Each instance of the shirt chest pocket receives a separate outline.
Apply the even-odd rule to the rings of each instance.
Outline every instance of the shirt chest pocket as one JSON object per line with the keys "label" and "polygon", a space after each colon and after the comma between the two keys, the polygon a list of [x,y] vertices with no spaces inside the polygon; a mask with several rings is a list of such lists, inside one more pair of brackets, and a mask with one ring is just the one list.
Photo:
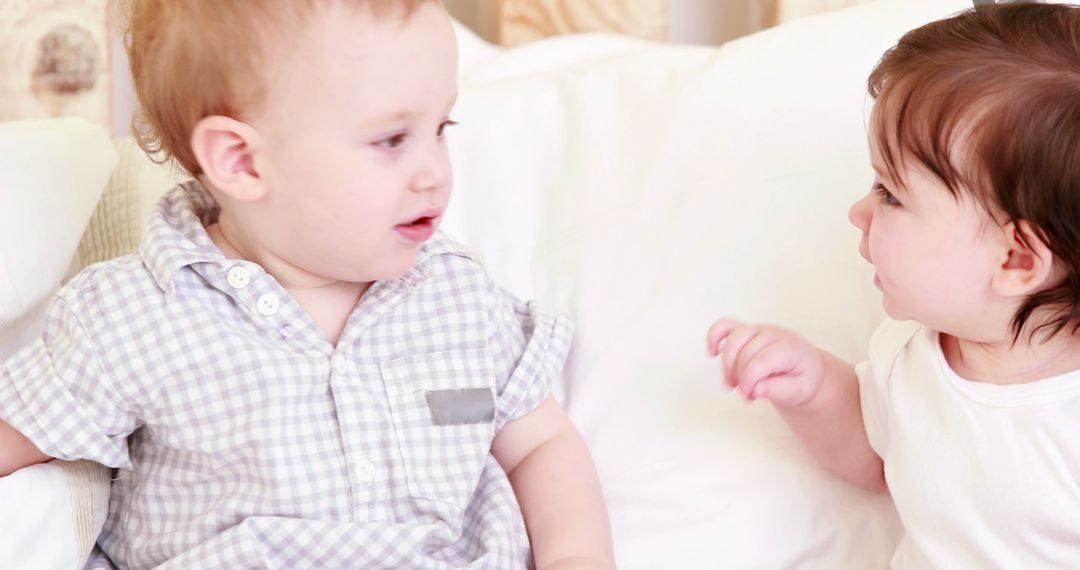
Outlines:
{"label": "shirt chest pocket", "polygon": [[451,503],[463,509],[476,488],[494,436],[495,400],[495,372],[484,349],[407,356],[383,363],[380,370],[386,386],[399,451],[403,461],[409,495],[416,498]]}

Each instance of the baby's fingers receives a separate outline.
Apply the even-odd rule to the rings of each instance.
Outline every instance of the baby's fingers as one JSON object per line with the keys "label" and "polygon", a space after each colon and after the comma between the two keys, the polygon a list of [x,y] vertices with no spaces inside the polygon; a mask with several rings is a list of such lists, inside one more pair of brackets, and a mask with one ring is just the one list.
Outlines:
{"label": "baby's fingers", "polygon": [[758,383],[752,393],[751,398],[763,398],[768,400],[776,406],[785,407],[797,407],[809,399],[808,388],[801,377],[793,376],[781,376],[767,379]]}
{"label": "baby's fingers", "polygon": [[761,397],[767,397],[771,394],[773,385],[782,381],[786,383],[797,369],[797,362],[794,352],[782,343],[772,342],[762,347],[754,353],[752,357],[743,359],[735,372],[739,382],[739,388],[748,398],[755,399]]}
{"label": "baby's fingers", "polygon": [[723,318],[716,321],[709,329],[707,335],[707,350],[709,355],[714,357],[720,355],[720,344],[729,334],[742,325],[742,323],[734,319]]}
{"label": "baby's fingers", "polygon": [[799,354],[783,344],[778,343],[769,346],[759,352],[752,362],[747,365],[747,369],[744,373],[748,379],[752,378],[754,383],[748,388],[742,388],[750,399],[764,398],[769,400],[775,405],[792,407],[801,405],[809,399],[814,388],[808,378]]}
{"label": "baby's fingers", "polygon": [[758,336],[760,328],[752,326],[740,326],[730,333],[724,341],[721,351],[726,384],[734,387],[743,383],[738,371],[745,363],[749,359],[753,357],[753,351],[748,351],[747,346]]}

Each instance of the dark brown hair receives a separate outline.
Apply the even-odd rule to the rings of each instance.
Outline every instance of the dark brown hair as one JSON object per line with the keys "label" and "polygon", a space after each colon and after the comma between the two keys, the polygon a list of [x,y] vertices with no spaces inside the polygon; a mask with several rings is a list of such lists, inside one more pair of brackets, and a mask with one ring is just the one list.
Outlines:
{"label": "dark brown hair", "polygon": [[1035,235],[1022,235],[1022,239],[1043,241],[1066,273],[1062,282],[1028,297],[1011,320],[1015,342],[1036,309],[1051,308],[1054,312],[1048,322],[1040,323],[1031,333],[1047,328],[1051,336],[1070,326],[1075,335],[1080,314],[1080,7],[1025,2],[982,6],[921,27],[905,34],[896,46],[887,51],[869,78],[869,94],[877,100],[871,119],[871,129],[891,176],[900,183],[899,164],[910,157],[944,182],[956,198],[967,193],[996,217],[1030,224]]}

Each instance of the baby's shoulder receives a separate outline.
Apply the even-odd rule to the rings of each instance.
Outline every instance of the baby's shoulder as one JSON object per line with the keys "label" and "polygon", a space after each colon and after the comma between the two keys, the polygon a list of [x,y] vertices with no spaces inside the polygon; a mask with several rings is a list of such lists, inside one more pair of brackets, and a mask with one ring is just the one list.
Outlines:
{"label": "baby's shoulder", "polygon": [[447,234],[439,231],[422,249],[417,261],[417,268],[428,278],[457,281],[466,286],[481,286],[485,288],[491,285],[491,279],[481,254],[475,250],[462,244]]}
{"label": "baby's shoulder", "polygon": [[868,349],[869,362],[877,367],[891,368],[892,364],[907,350],[917,343],[921,333],[927,332],[923,326],[914,321],[897,321],[889,319],[880,325],[871,338]]}
{"label": "baby's shoulder", "polygon": [[909,343],[925,327],[914,321],[901,321],[886,319],[876,330],[871,338],[870,345],[870,350],[893,350],[901,348]]}
{"label": "baby's shoulder", "polygon": [[96,263],[85,268],[60,289],[56,298],[62,301],[67,310],[73,311],[91,319],[107,322],[111,314],[130,311],[142,303],[148,302],[154,295],[160,295],[160,291],[141,257],[136,252],[127,255]]}

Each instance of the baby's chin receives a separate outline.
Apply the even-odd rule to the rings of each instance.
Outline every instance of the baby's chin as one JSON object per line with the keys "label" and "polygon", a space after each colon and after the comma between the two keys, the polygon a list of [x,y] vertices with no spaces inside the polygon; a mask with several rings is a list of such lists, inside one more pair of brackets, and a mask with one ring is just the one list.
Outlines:
{"label": "baby's chin", "polygon": [[419,250],[410,254],[397,254],[394,258],[381,263],[358,270],[353,268],[343,268],[339,270],[330,272],[324,276],[334,280],[360,283],[366,283],[378,281],[389,281],[399,279],[409,273],[415,265]]}
{"label": "baby's chin", "polygon": [[888,294],[882,293],[882,305],[886,314],[890,319],[898,321],[913,320],[912,316],[906,311],[899,307],[895,301],[890,298]]}

